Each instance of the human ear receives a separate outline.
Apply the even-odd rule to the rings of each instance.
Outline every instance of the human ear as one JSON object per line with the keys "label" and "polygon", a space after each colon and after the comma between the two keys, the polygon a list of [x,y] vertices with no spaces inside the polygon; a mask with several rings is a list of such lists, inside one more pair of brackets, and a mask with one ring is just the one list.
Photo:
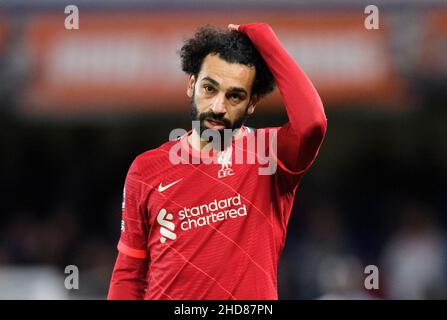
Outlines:
{"label": "human ear", "polygon": [[251,97],[249,104],[248,103],[247,114],[249,115],[253,114],[256,107],[256,106],[260,100],[260,99],[259,95],[255,94]]}
{"label": "human ear", "polygon": [[195,81],[195,77],[194,75],[190,75],[188,79],[187,91],[186,92],[188,97],[191,99],[194,93]]}

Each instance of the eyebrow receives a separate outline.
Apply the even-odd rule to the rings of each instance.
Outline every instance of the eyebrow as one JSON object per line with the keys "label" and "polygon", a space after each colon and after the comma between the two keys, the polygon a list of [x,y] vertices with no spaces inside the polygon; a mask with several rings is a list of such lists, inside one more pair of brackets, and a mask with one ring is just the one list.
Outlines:
{"label": "eyebrow", "polygon": [[[244,94],[248,95],[248,93],[244,88],[240,87],[231,87],[230,86],[229,91],[234,92],[244,93]],[[202,79],[203,82],[204,80],[208,81],[217,87],[219,87],[219,83],[214,79],[210,77],[207,76]]]}

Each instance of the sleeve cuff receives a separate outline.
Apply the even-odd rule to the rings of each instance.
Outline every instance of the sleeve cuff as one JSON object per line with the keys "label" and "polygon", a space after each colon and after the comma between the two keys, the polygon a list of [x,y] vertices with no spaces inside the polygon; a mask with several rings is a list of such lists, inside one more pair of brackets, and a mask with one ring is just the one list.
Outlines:
{"label": "sleeve cuff", "polygon": [[148,257],[148,254],[146,250],[141,250],[132,248],[128,246],[121,241],[120,240],[117,247],[118,251],[119,251],[129,256],[134,258],[145,259]]}

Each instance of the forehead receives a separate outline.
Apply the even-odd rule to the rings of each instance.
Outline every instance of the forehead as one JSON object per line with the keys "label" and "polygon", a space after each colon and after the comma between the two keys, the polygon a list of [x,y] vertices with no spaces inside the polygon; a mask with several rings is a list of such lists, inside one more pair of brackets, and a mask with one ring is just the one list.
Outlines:
{"label": "forehead", "polygon": [[249,66],[237,63],[230,63],[220,58],[218,54],[208,54],[205,58],[202,64],[201,70],[198,77],[200,82],[205,77],[210,77],[217,81],[219,85],[225,88],[228,87],[243,87],[249,92],[255,77],[255,66]]}

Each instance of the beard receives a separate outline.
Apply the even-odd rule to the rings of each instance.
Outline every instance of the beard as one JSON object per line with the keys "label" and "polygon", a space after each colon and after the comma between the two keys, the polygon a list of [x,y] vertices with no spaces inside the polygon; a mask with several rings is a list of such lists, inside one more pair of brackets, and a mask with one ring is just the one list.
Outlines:
{"label": "beard", "polygon": [[[221,142],[226,145],[229,142],[224,140],[224,130],[226,129],[235,130],[241,128],[243,124],[244,124],[248,117],[248,104],[245,110],[243,115],[238,118],[233,122],[226,118],[225,118],[223,114],[216,114],[212,111],[199,113],[197,106],[195,102],[195,97],[193,93],[190,103],[190,111],[191,121],[200,121],[200,132],[197,132],[201,138],[204,130],[214,130],[219,132],[221,138]],[[221,122],[224,126],[224,129],[217,130],[215,129],[208,129],[204,123],[207,119]],[[210,142],[212,141],[212,137],[210,137]]]}

